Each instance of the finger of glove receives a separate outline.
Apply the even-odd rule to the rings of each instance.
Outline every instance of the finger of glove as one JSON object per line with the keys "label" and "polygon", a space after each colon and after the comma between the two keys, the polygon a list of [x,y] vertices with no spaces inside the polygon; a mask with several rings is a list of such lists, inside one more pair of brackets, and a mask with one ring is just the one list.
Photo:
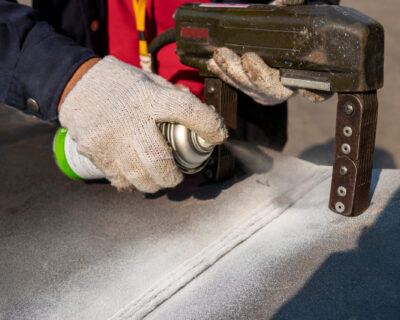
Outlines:
{"label": "finger of glove", "polygon": [[129,192],[134,191],[135,188],[133,184],[128,181],[123,175],[118,175],[108,176],[106,175],[107,180],[109,180],[112,186],[116,188],[118,191],[123,192]]}
{"label": "finger of glove", "polygon": [[139,128],[139,135],[134,140],[134,148],[136,151],[141,163],[152,179],[156,184],[162,188],[168,188],[173,187],[180,183],[183,179],[183,175],[179,170],[174,160],[171,150],[156,124],[146,124],[143,128]]}
{"label": "finger of glove", "polygon": [[[141,192],[146,193],[154,193],[162,189],[162,187],[155,183],[150,174],[149,175],[144,166],[136,166],[135,174],[131,174],[124,176],[126,183],[119,188],[114,184],[113,180],[110,180],[118,189],[120,191],[128,191],[134,189],[136,189]],[[136,172],[140,169],[140,173]]]}
{"label": "finger of glove", "polygon": [[[213,59],[215,63],[209,59],[209,67],[223,80],[242,91],[251,97],[257,102],[264,105],[273,105],[281,103],[293,95],[293,91],[283,86],[280,81],[279,76],[279,70],[272,68],[265,64],[261,58],[254,53],[248,53],[239,58],[232,50],[225,48],[220,48],[213,54],[218,60]],[[238,77],[232,78],[232,73],[236,72],[239,69]],[[233,66],[229,72],[229,67],[221,68],[224,66]],[[224,62],[231,58],[232,62]],[[238,82],[239,77],[240,81]]]}
{"label": "finger of glove", "polygon": [[256,98],[252,98],[255,99],[253,100],[260,104],[266,106],[274,106],[278,104],[280,104],[286,100],[279,100],[267,95],[263,95]]}
{"label": "finger of glove", "polygon": [[209,59],[207,62],[207,66],[209,71],[210,71],[216,75],[223,81],[232,86],[239,89],[247,95],[251,97],[256,101],[260,103],[262,103],[258,101],[263,101],[265,98],[263,94],[255,90],[251,90],[251,92],[248,88],[242,87],[244,88],[239,88],[239,85],[230,78],[229,78],[227,74],[223,72],[219,66],[217,64],[214,59]]}
{"label": "finger of glove", "polygon": [[238,86],[239,85],[235,82],[223,71],[222,70],[215,61],[214,59],[209,59],[207,62],[207,67],[209,71],[213,73],[217,76],[223,81],[232,86],[237,88]]}
{"label": "finger of glove", "polygon": [[209,143],[214,145],[221,144],[228,136],[227,130],[224,124],[222,117],[210,106],[203,103],[191,93],[176,89],[174,91],[160,92],[159,99],[153,108],[156,115],[155,120],[159,123],[165,122],[180,123],[198,134]]}
{"label": "finger of glove", "polygon": [[280,78],[280,74],[278,69],[272,68],[267,65],[256,53],[250,52],[243,55],[241,59],[242,66],[248,77],[252,82],[259,92],[260,92],[267,96],[267,97],[275,99],[278,103],[282,102],[288,99],[294,92],[290,89],[282,85]]}
{"label": "finger of glove", "polygon": [[331,92],[327,92],[315,90],[298,89],[298,92],[304,97],[310,100],[311,102],[316,103],[324,102],[325,101],[331,97],[332,97],[333,93]]}
{"label": "finger of glove", "polygon": [[240,57],[230,49],[223,47],[214,51],[213,55],[213,59],[220,69],[226,76],[230,78],[234,86],[239,89],[243,91],[247,90],[252,91],[254,86],[247,76],[243,69]]}

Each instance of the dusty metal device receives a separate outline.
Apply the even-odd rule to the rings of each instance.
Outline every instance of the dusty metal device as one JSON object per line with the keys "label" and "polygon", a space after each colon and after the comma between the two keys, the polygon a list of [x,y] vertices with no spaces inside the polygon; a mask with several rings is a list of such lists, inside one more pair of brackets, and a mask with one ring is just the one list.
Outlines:
{"label": "dusty metal device", "polygon": [[[206,62],[217,47],[227,47],[239,54],[251,51],[259,54],[268,65],[280,69],[281,81],[285,86],[338,93],[335,151],[329,208],[334,211],[343,215],[354,216],[364,212],[368,206],[376,128],[378,103],[376,91],[383,86],[384,32],[383,27],[376,21],[353,9],[334,5],[289,6],[283,7],[255,4],[243,4],[192,3],[179,6],[174,16],[176,28],[177,55],[182,63],[198,69],[205,78],[205,102],[214,105],[217,111],[223,116],[228,127],[235,131],[237,112],[237,91],[217,78],[207,70]],[[222,146],[215,148],[213,159],[210,163],[214,179],[219,180],[230,176],[233,171],[233,156]]]}

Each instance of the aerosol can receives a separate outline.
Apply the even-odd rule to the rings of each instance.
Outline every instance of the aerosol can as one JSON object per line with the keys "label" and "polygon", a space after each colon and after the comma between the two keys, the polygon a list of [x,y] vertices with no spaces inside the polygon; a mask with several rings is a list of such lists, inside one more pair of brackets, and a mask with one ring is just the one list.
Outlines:
{"label": "aerosol can", "polygon": [[[214,146],[208,143],[194,132],[180,124],[172,123],[163,123],[159,126],[163,136],[164,136],[172,150],[175,161],[180,170],[187,174],[193,174],[202,170],[205,166],[212,153]],[[77,152],[77,144],[72,139],[65,128],[60,128],[55,135],[53,142],[53,150],[56,162],[61,171],[69,177],[78,180],[92,180],[105,178],[104,173],[100,170],[87,158]]]}

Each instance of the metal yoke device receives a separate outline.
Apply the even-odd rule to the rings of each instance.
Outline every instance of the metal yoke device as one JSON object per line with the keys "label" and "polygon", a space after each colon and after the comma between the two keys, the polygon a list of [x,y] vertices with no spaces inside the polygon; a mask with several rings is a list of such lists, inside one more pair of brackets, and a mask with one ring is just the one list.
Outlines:
{"label": "metal yoke device", "polygon": [[[384,34],[383,27],[376,21],[353,9],[334,5],[293,6],[279,7],[267,5],[246,5],[207,4],[191,3],[179,7],[174,16],[176,26],[177,54],[182,63],[198,69],[205,78],[205,102],[214,106],[223,117],[227,126],[232,130],[236,130],[237,104],[237,91],[207,71],[206,63],[217,47],[228,47],[240,55],[249,51],[257,53],[270,66],[280,69],[282,83],[289,87],[332,92],[338,92],[335,147],[335,158],[333,169],[329,208],[345,216],[356,216],[368,208],[378,108],[377,90],[383,86]],[[233,175],[233,157],[222,145],[216,149],[207,174],[218,181]]]}

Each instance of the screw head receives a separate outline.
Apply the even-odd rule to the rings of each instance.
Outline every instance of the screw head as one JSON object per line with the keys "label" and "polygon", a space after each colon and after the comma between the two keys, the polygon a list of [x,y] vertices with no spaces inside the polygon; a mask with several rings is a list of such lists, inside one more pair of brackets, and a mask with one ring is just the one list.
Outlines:
{"label": "screw head", "polygon": [[36,113],[39,112],[40,108],[38,103],[35,99],[31,98],[29,98],[26,100],[26,104],[29,110]]}
{"label": "screw head", "polygon": [[345,210],[345,205],[341,202],[336,202],[335,205],[335,210],[339,213],[343,213]]}
{"label": "screw head", "polygon": [[215,87],[213,86],[208,86],[207,91],[209,94],[213,94],[215,91]]}
{"label": "screw head", "polygon": [[340,167],[339,172],[342,176],[347,175],[348,171],[347,167],[343,165],[341,166]]}
{"label": "screw head", "polygon": [[344,136],[349,137],[353,136],[352,135],[352,128],[350,126],[346,126],[343,128],[343,132]]}
{"label": "screw head", "polygon": [[352,104],[348,103],[345,107],[345,112],[347,115],[351,115],[354,111],[354,108]]}
{"label": "screw head", "polygon": [[341,151],[345,154],[349,154],[351,152],[351,148],[349,144],[346,143],[341,146]]}
{"label": "screw head", "polygon": [[345,187],[341,186],[339,186],[337,190],[337,194],[342,197],[345,197],[347,193],[347,189]]}

